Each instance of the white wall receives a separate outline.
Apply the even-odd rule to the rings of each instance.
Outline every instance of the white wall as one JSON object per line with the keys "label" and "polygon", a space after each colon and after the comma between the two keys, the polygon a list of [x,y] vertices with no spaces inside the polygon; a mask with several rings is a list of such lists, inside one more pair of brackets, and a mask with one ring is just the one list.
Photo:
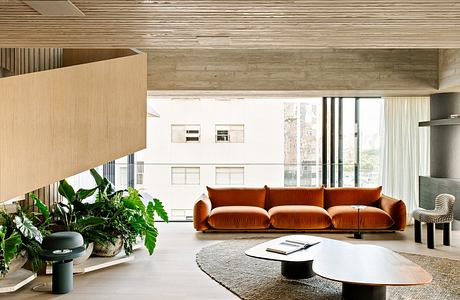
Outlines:
{"label": "white wall", "polygon": [[[206,192],[206,185],[215,186],[215,166],[245,166],[244,185],[260,187],[265,185],[278,186],[284,186],[284,130],[283,101],[265,100],[235,100],[227,101],[211,99],[191,100],[178,100],[149,98],[150,104],[160,114],[160,118],[148,118],[147,143],[147,149],[136,154],[136,161],[145,161],[145,172],[144,185],[137,188],[144,189],[152,195],[162,200],[168,210],[175,209],[192,209],[194,201],[202,193]],[[230,124],[245,124],[244,143],[215,143],[215,124],[221,125]],[[171,185],[171,166],[189,166],[200,166],[200,185]],[[171,143],[171,124],[201,125],[201,134],[200,143]]]}

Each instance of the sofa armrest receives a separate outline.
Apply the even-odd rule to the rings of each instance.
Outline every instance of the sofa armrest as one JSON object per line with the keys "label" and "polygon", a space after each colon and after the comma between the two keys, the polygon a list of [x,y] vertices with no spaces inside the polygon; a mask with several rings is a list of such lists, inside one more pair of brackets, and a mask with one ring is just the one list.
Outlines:
{"label": "sofa armrest", "polygon": [[205,231],[205,230],[209,229],[209,227],[207,221],[209,215],[212,207],[210,200],[207,195],[203,194],[196,200],[196,201],[194,205],[193,214],[193,218],[194,228],[198,231]]}
{"label": "sofa armrest", "polygon": [[406,208],[405,203],[401,200],[395,199],[386,195],[382,195],[380,199],[379,207],[386,212],[391,216],[395,223],[392,227],[392,229],[403,231],[406,226]]}

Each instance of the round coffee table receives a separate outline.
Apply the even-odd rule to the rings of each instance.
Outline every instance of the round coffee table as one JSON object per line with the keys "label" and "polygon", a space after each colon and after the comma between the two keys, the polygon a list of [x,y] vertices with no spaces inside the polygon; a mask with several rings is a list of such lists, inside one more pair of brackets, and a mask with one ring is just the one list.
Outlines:
{"label": "round coffee table", "polygon": [[405,286],[429,284],[432,280],[432,276],[421,267],[402,256],[390,250],[383,247],[372,245],[362,245],[342,244],[335,247],[323,247],[314,260],[313,271],[318,275],[324,278],[342,283],[342,291],[344,299],[361,300],[382,300],[386,299],[386,286]]}
{"label": "round coffee table", "polygon": [[[251,257],[261,259],[277,261],[281,261],[281,274],[287,278],[294,279],[298,279],[309,278],[315,276],[312,266],[314,260],[323,247],[333,247],[339,244],[346,244],[348,243],[329,239],[306,235],[292,235],[288,236],[285,236],[259,244],[247,250],[245,254]],[[266,250],[268,247],[272,247],[286,240],[295,240],[309,242],[313,242],[320,241],[320,243],[303,250],[298,251],[287,255],[270,252]]]}

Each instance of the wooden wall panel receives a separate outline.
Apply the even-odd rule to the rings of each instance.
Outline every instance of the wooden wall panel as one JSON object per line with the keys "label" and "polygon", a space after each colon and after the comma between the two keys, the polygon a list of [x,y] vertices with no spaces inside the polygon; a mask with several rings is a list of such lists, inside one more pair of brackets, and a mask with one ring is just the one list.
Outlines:
{"label": "wooden wall panel", "polygon": [[[0,77],[4,77],[42,71],[62,67],[63,50],[59,48],[0,48],[0,67],[3,71],[0,75]],[[57,191],[58,184],[56,182],[33,191],[48,207],[52,207],[54,203],[62,200],[62,198]],[[17,202],[22,205],[32,207],[35,209],[33,200],[26,193],[24,196],[24,201]],[[33,170],[33,172],[40,172],[40,170]]]}
{"label": "wooden wall panel", "polygon": [[0,202],[35,189],[39,188],[109,161],[145,148],[146,142],[146,54],[137,54],[130,56],[23,75],[0,78],[0,88],[2,95],[0,102]]}
{"label": "wooden wall panel", "polygon": [[64,49],[63,64],[65,66],[69,66],[99,61],[123,57],[136,54],[139,51],[132,49],[96,49],[98,50],[90,49]]}
{"label": "wooden wall panel", "polygon": [[438,50],[335,50],[331,49],[309,50],[193,50],[161,50],[145,49],[144,52],[148,53],[148,90],[244,90],[255,91],[266,90],[293,91],[332,91],[344,90],[353,94],[357,91],[369,91],[369,93],[396,94],[406,91],[410,93],[426,95],[436,91],[438,86]]}
{"label": "wooden wall panel", "polygon": [[460,49],[441,49],[439,52],[439,88],[441,92],[460,92]]}

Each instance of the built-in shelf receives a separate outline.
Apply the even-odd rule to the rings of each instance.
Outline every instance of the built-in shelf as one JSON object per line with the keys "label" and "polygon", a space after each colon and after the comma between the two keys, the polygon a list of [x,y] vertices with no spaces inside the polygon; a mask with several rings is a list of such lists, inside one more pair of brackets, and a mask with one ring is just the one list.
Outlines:
{"label": "built-in shelf", "polygon": [[[73,264],[73,272],[74,274],[90,272],[120,264],[134,260],[134,254],[127,256],[123,249],[119,254],[113,257],[98,257],[92,256],[85,261],[79,264]],[[134,251],[142,248],[143,244],[140,242],[132,246]],[[52,274],[52,266],[48,265],[46,269],[46,274]]]}
{"label": "built-in shelf", "polygon": [[0,294],[5,293],[14,292],[30,282],[35,279],[37,275],[31,271],[24,269],[20,269],[10,274],[7,274],[5,278],[0,279]]}
{"label": "built-in shelf", "polygon": [[460,125],[460,118],[448,118],[446,119],[440,119],[428,121],[419,122],[419,126],[421,127],[434,126],[441,126],[456,125]]}
{"label": "built-in shelf", "polygon": [[[73,266],[73,272],[74,274],[91,272],[105,268],[111,267],[116,265],[131,261],[134,259],[134,255],[128,256],[123,251],[117,255],[113,257],[91,257],[87,260],[79,264]],[[52,266],[48,265],[46,269],[46,274],[52,274]]]}

